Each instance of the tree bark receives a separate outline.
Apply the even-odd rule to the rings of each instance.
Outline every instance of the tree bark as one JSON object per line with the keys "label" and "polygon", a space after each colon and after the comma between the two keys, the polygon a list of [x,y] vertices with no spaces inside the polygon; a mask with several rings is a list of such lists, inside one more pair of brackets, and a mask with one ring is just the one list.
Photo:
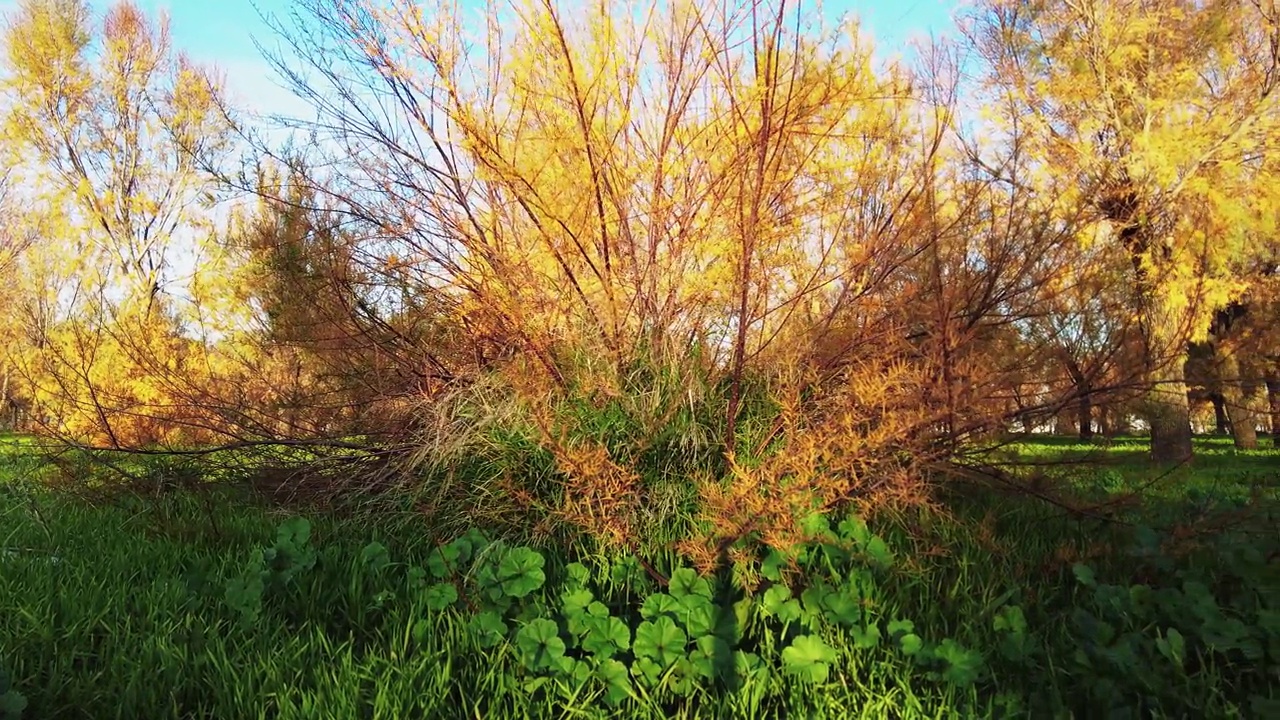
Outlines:
{"label": "tree bark", "polygon": [[1092,412],[1092,389],[1089,379],[1074,359],[1068,358],[1065,363],[1069,374],[1074,384],[1077,397],[1077,427],[1080,439],[1085,440],[1092,440],[1093,435]]}
{"label": "tree bark", "polygon": [[1230,421],[1226,413],[1225,400],[1222,394],[1218,392],[1213,392],[1210,396],[1214,409],[1215,417],[1215,426],[1214,433],[1218,435],[1225,435],[1230,433]]}
{"label": "tree bark", "polygon": [[1087,389],[1081,393],[1078,402],[1078,414],[1079,434],[1081,439],[1087,441],[1093,439],[1092,408],[1091,392]]}
{"label": "tree bark", "polygon": [[1228,347],[1219,346],[1215,348],[1217,369],[1221,385],[1225,408],[1230,424],[1234,444],[1238,449],[1252,450],[1257,448],[1256,420],[1255,409],[1257,391],[1256,384],[1251,378],[1245,377],[1238,357],[1234,350]]}
{"label": "tree bark", "polygon": [[1269,398],[1269,410],[1271,426],[1271,434],[1274,444],[1280,445],[1280,373],[1271,373],[1266,380],[1266,386]]}
{"label": "tree bark", "polygon": [[[9,367],[7,362],[0,373],[0,429],[7,429],[11,430],[16,429],[16,413],[12,423],[6,423],[6,415],[9,415],[10,406],[9,402]],[[14,427],[4,428],[4,424],[10,424]]]}
{"label": "tree bark", "polygon": [[1185,377],[1185,365],[1188,353],[1184,350],[1162,366],[1151,368],[1148,373],[1148,381],[1151,385],[1146,397],[1147,419],[1151,434],[1151,458],[1158,463],[1179,463],[1189,460],[1193,455],[1190,408]]}

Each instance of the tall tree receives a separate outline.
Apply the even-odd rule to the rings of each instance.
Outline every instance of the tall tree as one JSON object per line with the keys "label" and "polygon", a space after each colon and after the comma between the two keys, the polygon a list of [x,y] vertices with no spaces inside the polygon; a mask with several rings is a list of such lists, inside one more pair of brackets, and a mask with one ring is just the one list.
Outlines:
{"label": "tall tree", "polygon": [[1030,146],[1046,173],[1077,180],[1068,200],[1083,205],[1110,228],[1109,239],[1128,253],[1132,268],[1129,285],[1139,333],[1148,392],[1144,411],[1152,433],[1152,456],[1159,461],[1181,461],[1192,455],[1189,409],[1184,374],[1188,340],[1204,337],[1214,313],[1246,287],[1237,268],[1258,249],[1257,227],[1271,223],[1266,211],[1275,198],[1276,145],[1280,138],[1276,85],[1280,80],[1280,34],[1274,2],[1226,0],[982,0],[969,28],[969,37],[988,67],[987,86],[997,114],[1035,139]]}
{"label": "tall tree", "polygon": [[[0,276],[15,278],[19,273],[24,254],[35,241],[36,235],[30,224],[19,210],[10,180],[11,172],[0,165]],[[11,420],[14,402],[13,365],[9,353],[22,341],[21,322],[20,284],[11,280],[0,286],[0,426]]]}
{"label": "tall tree", "polygon": [[193,224],[211,186],[202,167],[228,146],[228,128],[216,78],[172,47],[165,15],[151,20],[133,2],[117,2],[97,18],[86,0],[22,0],[3,30],[7,64],[0,85],[4,100],[3,118],[10,151],[26,162],[26,177],[46,200],[64,212],[81,272],[153,297],[163,291],[172,265],[176,235]]}
{"label": "tall tree", "polygon": [[[62,426],[119,442],[113,418],[132,424],[148,407],[172,404],[157,374],[183,362],[172,353],[191,344],[182,337],[178,307],[183,283],[199,268],[177,256],[192,255],[208,223],[213,184],[207,170],[229,146],[229,122],[216,79],[172,47],[166,17],[149,18],[135,3],[117,2],[98,15],[86,0],[22,0],[5,21],[3,36],[5,66],[0,74],[0,120],[4,128],[6,160],[27,192],[29,205],[46,211],[51,221],[42,226],[40,291],[25,300],[43,351],[29,354],[23,371],[39,382],[41,398],[78,419]],[[132,378],[138,387],[122,388],[123,378]]]}

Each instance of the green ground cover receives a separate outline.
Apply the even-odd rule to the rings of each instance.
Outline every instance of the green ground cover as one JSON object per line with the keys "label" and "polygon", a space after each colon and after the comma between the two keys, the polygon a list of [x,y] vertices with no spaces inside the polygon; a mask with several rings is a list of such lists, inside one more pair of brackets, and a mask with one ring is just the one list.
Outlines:
{"label": "green ground cover", "polygon": [[1277,451],[1237,452],[1219,439],[1201,439],[1194,464],[1172,471],[1147,468],[1139,439],[1098,448],[1050,438],[1006,447],[996,457],[1015,473],[1042,473],[1097,501],[1144,491],[1144,499],[1105,516],[1072,515],[1043,502],[968,490],[936,509],[891,516],[813,518],[813,541],[794,557],[769,554],[704,580],[655,547],[642,553],[667,582],[657,580],[634,558],[474,532],[439,534],[419,516],[292,515],[230,495],[127,499],[93,505],[48,491],[37,482],[43,465],[18,438],[6,438],[0,449],[0,694],[0,718],[106,718],[935,717],[1280,717],[1280,541],[1272,505],[1280,477]]}

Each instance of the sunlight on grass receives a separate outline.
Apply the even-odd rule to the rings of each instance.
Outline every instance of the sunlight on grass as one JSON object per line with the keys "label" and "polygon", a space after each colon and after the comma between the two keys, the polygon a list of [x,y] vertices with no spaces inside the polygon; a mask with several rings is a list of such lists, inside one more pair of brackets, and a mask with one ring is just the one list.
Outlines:
{"label": "sunlight on grass", "polygon": [[[1277,540],[1225,532],[1193,541],[1143,526],[1083,524],[1031,503],[1001,498],[959,504],[949,517],[924,510],[878,518],[871,528],[852,518],[814,519],[814,542],[792,560],[774,554],[736,563],[728,574],[697,581],[670,553],[650,558],[672,584],[661,587],[632,557],[494,542],[477,535],[429,537],[421,526],[313,516],[314,524],[289,521],[252,504],[178,497],[164,503],[122,499],[100,508],[12,484],[0,490],[4,553],[0,558],[0,655],[35,717],[458,717],[545,717],[549,708],[586,717],[1041,717],[1105,706],[1129,713],[1195,708],[1197,716],[1218,717],[1272,707],[1279,589],[1264,556]],[[1237,473],[1253,468],[1262,478],[1273,450],[1242,455],[1209,440],[1199,460],[1155,499],[1192,502],[1198,494],[1252,486]],[[1117,491],[1147,481],[1135,446],[1105,451],[1120,462],[1091,469],[1063,464],[1086,489],[1113,473]],[[1019,457],[1070,459],[1096,449],[1053,440],[1018,446]]]}

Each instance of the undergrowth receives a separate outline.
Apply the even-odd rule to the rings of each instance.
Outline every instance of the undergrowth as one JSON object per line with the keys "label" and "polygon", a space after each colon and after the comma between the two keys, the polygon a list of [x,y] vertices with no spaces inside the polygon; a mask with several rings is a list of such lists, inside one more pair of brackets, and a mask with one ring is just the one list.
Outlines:
{"label": "undergrowth", "polygon": [[[742,548],[718,575],[701,576],[654,542],[634,553],[604,552],[550,538],[502,536],[483,529],[436,531],[420,518],[286,514],[241,500],[185,494],[90,505],[21,481],[31,467],[13,459],[0,497],[0,688],[0,718],[631,717],[1247,717],[1280,717],[1280,546],[1266,505],[1240,505],[1240,489],[1201,485],[1160,505],[1106,522],[1069,516],[1011,497],[968,494],[937,510],[808,518],[807,541],[788,554]],[[1133,472],[1104,468],[1076,474],[1085,493],[1121,492],[1142,479]],[[1244,506],[1251,520],[1191,533],[1193,512],[1235,512]]]}

